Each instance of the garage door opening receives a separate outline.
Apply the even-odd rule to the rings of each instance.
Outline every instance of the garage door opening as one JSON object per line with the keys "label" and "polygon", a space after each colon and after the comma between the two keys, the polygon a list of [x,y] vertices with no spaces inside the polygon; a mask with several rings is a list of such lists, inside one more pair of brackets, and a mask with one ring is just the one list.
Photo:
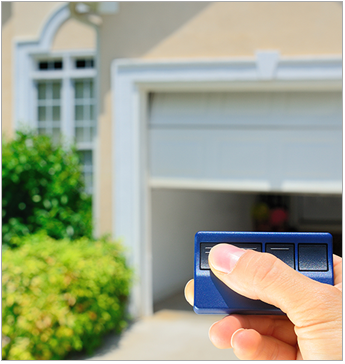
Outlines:
{"label": "garage door opening", "polygon": [[[260,230],[260,225],[257,224],[257,218],[265,215],[264,205],[268,206],[268,219],[272,219],[272,224],[279,219],[279,214],[274,215],[274,211],[285,209],[288,217],[284,225],[285,231],[327,231],[333,234],[334,240],[334,250],[336,254],[341,255],[341,232],[342,221],[341,196],[312,195],[244,193],[234,192],[178,189],[165,189],[153,188],[151,192],[152,220],[152,279],[154,312],[162,309],[193,310],[184,299],[183,289],[187,281],[193,277],[194,245],[194,236],[196,232],[201,230],[252,231]],[[267,226],[267,230],[273,229],[279,229],[279,227]]]}
{"label": "garage door opening", "polygon": [[251,230],[250,210],[255,199],[255,195],[224,192],[170,189],[152,189],[152,248],[153,298],[154,306],[159,307],[165,302],[165,306],[175,303],[175,307],[185,308],[183,294],[183,290],[187,281],[193,277],[193,266],[194,236],[197,231],[204,230],[242,230],[247,231]]}

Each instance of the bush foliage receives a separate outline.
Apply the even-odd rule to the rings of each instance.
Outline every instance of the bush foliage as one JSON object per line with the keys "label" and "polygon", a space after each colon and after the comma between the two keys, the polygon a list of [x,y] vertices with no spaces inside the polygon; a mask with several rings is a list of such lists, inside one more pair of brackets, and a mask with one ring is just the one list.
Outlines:
{"label": "bush foliage", "polygon": [[125,311],[132,273],[127,267],[122,250],[118,244],[104,240],[94,242],[84,238],[71,243],[68,239],[57,241],[41,233],[22,238],[23,242],[18,249],[8,249],[3,252],[2,273],[2,309],[3,359],[21,360],[42,359],[63,359],[69,351],[86,349],[90,353],[100,342],[101,335],[110,330],[120,331],[126,326]]}
{"label": "bush foliage", "polygon": [[45,135],[38,135],[31,131],[17,131],[15,139],[3,142],[2,157],[2,185],[3,191],[2,209],[3,225],[2,232],[3,243],[13,247],[17,246],[23,241],[20,237],[42,230],[55,239],[61,239],[65,238],[76,239],[82,236],[91,237],[92,231],[91,198],[84,192],[84,186],[80,161],[76,149],[72,147],[64,148],[62,144],[56,144],[52,142],[51,138]]}

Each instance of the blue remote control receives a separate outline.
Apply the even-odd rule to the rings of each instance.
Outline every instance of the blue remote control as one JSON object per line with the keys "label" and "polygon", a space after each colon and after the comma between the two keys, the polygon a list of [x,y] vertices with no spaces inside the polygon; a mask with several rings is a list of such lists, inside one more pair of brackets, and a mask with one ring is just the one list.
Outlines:
{"label": "blue remote control", "polygon": [[233,291],[217,278],[210,269],[208,262],[208,254],[214,245],[222,243],[228,243],[244,249],[250,249],[260,252],[266,252],[274,255],[299,272],[310,278],[323,283],[334,285],[333,266],[333,242],[332,235],[328,233],[320,233],[240,232],[214,232],[200,231],[195,236],[194,289],[194,311],[199,314],[284,314],[281,310],[276,307],[258,300],[252,300]]}

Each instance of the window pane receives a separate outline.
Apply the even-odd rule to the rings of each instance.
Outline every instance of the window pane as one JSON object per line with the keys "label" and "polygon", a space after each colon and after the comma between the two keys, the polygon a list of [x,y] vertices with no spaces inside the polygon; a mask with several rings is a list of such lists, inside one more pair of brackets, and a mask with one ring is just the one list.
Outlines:
{"label": "window pane", "polygon": [[91,127],[89,128],[88,129],[88,133],[89,141],[92,141],[93,137],[93,129],[95,128]]}
{"label": "window pane", "polygon": [[87,174],[84,175],[85,181],[85,188],[87,193],[92,193],[92,174],[87,173]]}
{"label": "window pane", "polygon": [[94,120],[95,119],[94,110],[94,105],[90,105],[90,120]]}
{"label": "window pane", "polygon": [[94,96],[93,82],[91,79],[90,84],[90,98],[93,98]]}
{"label": "window pane", "polygon": [[79,142],[83,142],[84,140],[84,129],[82,128],[77,127],[76,129],[75,127],[75,133],[76,141]]}
{"label": "window pane", "polygon": [[40,62],[39,63],[39,70],[47,70],[48,68],[48,62],[44,61]]}
{"label": "window pane", "polygon": [[75,108],[75,120],[82,120],[84,119],[83,106],[81,105],[76,105]]}
{"label": "window pane", "polygon": [[58,128],[53,128],[52,134],[52,138],[54,143],[58,143],[60,140],[60,129]]}
{"label": "window pane", "polygon": [[85,68],[85,60],[77,60],[76,63],[76,68]]}
{"label": "window pane", "polygon": [[94,60],[92,59],[76,59],[75,62],[75,67],[78,68],[93,68],[94,66]]}
{"label": "window pane", "polygon": [[81,81],[75,81],[75,97],[76,99],[80,99],[83,98],[83,82]]}
{"label": "window pane", "polygon": [[53,99],[58,100],[61,98],[60,95],[61,85],[60,81],[59,83],[54,82],[52,85],[52,87]]}
{"label": "window pane", "polygon": [[84,141],[86,142],[90,142],[91,140],[90,134],[90,130],[89,130],[90,128],[85,127],[83,128],[84,132]]}
{"label": "window pane", "polygon": [[95,136],[96,132],[96,128],[95,127],[91,127],[91,139],[93,140]]}
{"label": "window pane", "polygon": [[84,108],[84,115],[83,119],[86,121],[90,120],[90,107],[89,105],[85,105]]}
{"label": "window pane", "polygon": [[46,97],[46,84],[44,83],[38,83],[37,88],[38,86],[38,99],[41,100],[45,99]]}
{"label": "window pane", "polygon": [[84,98],[88,98],[86,99],[90,98],[90,80],[85,80],[84,83]]}
{"label": "window pane", "polygon": [[45,134],[45,128],[38,128],[38,132],[40,135]]}
{"label": "window pane", "polygon": [[85,150],[83,151],[79,151],[80,160],[83,167],[83,174],[85,186],[85,192],[91,194],[92,194],[92,182],[93,178],[92,165],[92,150]]}
{"label": "window pane", "polygon": [[61,69],[63,68],[63,64],[62,61],[55,61],[54,64],[54,69]]}
{"label": "window pane", "polygon": [[60,119],[60,106],[53,106],[52,109],[52,117],[53,121],[59,121]]}
{"label": "window pane", "polygon": [[83,151],[83,164],[86,165],[90,165],[91,167],[92,163],[92,151]]}
{"label": "window pane", "polygon": [[46,119],[46,107],[44,106],[39,106],[38,109],[38,121],[45,121]]}

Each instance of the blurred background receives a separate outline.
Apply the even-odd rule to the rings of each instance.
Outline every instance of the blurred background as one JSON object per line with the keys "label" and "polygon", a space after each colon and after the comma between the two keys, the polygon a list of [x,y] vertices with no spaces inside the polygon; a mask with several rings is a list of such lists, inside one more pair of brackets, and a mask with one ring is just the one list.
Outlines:
{"label": "blurred background", "polygon": [[[15,180],[23,170],[34,169],[46,158],[53,165],[37,174],[21,175],[20,180],[27,181],[27,192],[16,200],[16,209],[3,208],[3,238],[9,251],[21,249],[21,239],[42,230],[54,239],[78,239],[84,236],[92,243],[107,235],[123,245],[128,266],[134,271],[134,280],[128,292],[130,318],[140,324],[156,325],[159,317],[167,328],[174,322],[183,322],[193,314],[183,298],[184,285],[193,275],[194,234],[200,230],[251,231],[327,231],[333,235],[335,253],[342,256],[342,2],[104,2],[2,2],[2,135],[7,144],[20,139],[22,144],[9,147],[8,160],[3,159],[11,192],[3,187],[3,197],[8,205],[22,188]],[[195,351],[176,347],[176,352],[165,351],[164,341],[156,345],[157,337],[140,349],[128,344],[130,353],[118,351],[127,345],[109,338],[99,358],[146,359],[189,359],[236,358],[227,351],[219,358],[210,344],[205,331],[197,346],[192,333],[187,335],[189,348],[196,344]],[[19,349],[9,349],[16,335],[2,332],[7,358],[20,358],[20,352],[34,350],[31,341],[18,344]],[[141,338],[140,331],[149,340],[150,327],[133,325],[129,331]],[[53,191],[34,190],[38,177],[55,186]],[[40,151],[40,158],[26,150],[39,148],[46,135],[52,146]],[[79,162],[64,157],[54,160],[48,156],[67,153],[71,146]],[[59,180],[49,182],[54,170],[64,172],[67,165],[74,165]],[[85,349],[85,344],[67,347],[60,357],[71,351]],[[173,340],[178,340],[186,330],[178,326]],[[59,188],[71,180],[76,181],[69,191]],[[71,310],[76,304],[71,298],[67,298]],[[172,316],[154,316],[163,312],[169,312]],[[10,298],[4,306],[14,307]],[[56,203],[62,208],[51,212]],[[178,310],[186,317],[174,316]],[[69,208],[73,196],[79,196]]]}

